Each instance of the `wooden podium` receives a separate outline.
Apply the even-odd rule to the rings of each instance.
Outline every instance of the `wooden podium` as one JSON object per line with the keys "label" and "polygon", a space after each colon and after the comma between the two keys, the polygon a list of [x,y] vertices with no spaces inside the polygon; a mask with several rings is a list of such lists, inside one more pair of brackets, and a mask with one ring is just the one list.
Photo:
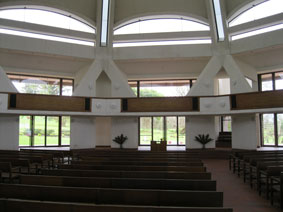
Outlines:
{"label": "wooden podium", "polygon": [[151,141],[151,151],[154,152],[166,152],[166,145],[167,147],[166,143],[168,143],[164,140],[162,141]]}

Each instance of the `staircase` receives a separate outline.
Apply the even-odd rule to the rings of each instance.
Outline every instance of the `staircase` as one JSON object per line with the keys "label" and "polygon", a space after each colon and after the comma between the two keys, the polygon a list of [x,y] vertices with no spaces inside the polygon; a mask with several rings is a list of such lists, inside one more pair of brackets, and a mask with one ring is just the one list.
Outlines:
{"label": "staircase", "polygon": [[217,140],[216,141],[216,147],[225,148],[231,148],[232,146],[232,133],[230,132],[219,132],[219,135]]}

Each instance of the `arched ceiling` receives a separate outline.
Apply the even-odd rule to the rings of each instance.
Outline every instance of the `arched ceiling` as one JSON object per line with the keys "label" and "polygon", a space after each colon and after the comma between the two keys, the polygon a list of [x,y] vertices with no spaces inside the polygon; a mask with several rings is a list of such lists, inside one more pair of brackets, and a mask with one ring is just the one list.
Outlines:
{"label": "arched ceiling", "polygon": [[115,2],[115,26],[119,25],[122,23],[135,18],[153,15],[168,14],[179,14],[185,16],[190,16],[204,21],[208,18],[206,6],[206,0],[119,0]]}

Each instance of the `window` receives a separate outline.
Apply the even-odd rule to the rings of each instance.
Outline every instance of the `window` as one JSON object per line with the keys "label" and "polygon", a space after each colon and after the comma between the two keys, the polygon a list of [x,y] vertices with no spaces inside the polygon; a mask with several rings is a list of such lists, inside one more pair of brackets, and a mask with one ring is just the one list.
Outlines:
{"label": "window", "polygon": [[[151,17],[149,18],[141,18],[137,21],[133,20],[132,22],[125,25],[120,26],[114,30],[114,35],[133,34],[161,33],[179,32],[198,31],[209,31],[210,29],[208,25],[197,21],[189,20],[188,18],[178,17],[163,18],[157,17],[155,18]],[[126,41],[114,41],[114,47],[144,46],[172,45],[197,44],[204,44],[211,43],[210,34],[206,34],[201,37],[192,37],[188,38],[180,37],[178,39],[178,35],[171,35],[174,37],[168,38],[169,37],[164,38],[160,35],[162,37],[152,39],[144,40],[140,40],[136,38],[132,41],[130,39]]]}
{"label": "window", "polygon": [[[283,114],[281,113],[264,113],[266,114],[261,114],[261,141],[263,146],[283,146]],[[279,70],[279,72],[260,74],[258,75],[259,91],[269,91],[283,89],[283,79],[282,81],[283,72]]]}
{"label": "window", "polygon": [[[71,30],[80,31],[88,33],[95,33],[95,29],[84,21],[77,17],[71,14],[65,14],[62,10],[62,14],[57,12],[48,11],[49,7],[45,10],[34,8],[16,8],[14,9],[6,9],[0,10],[0,18],[5,19],[16,21],[24,22],[34,24],[66,29]],[[77,44],[84,45],[94,46],[94,41],[89,42],[89,39],[83,38],[68,38],[69,36],[67,34],[63,35],[55,35],[47,32],[41,31],[43,32],[30,31],[26,28],[20,29],[9,25],[9,29],[4,27],[0,28],[0,33],[20,36],[50,40]]]}
{"label": "window", "polygon": [[213,9],[215,18],[215,22],[217,30],[217,33],[218,41],[224,41],[225,39],[224,29],[222,17],[220,1],[218,0],[213,0]]}
{"label": "window", "polygon": [[19,146],[63,146],[70,145],[70,116],[42,116],[22,115],[20,116],[19,131]]}
{"label": "window", "polygon": [[264,1],[264,2],[257,5],[251,7],[247,10],[237,16],[232,20],[229,23],[229,27],[235,26],[241,24],[249,22],[263,18],[277,14],[278,14],[283,12],[283,1],[281,0],[270,0],[268,1]]}
{"label": "window", "polygon": [[186,96],[188,93],[193,84],[196,80],[190,79],[192,80],[162,80],[146,81],[148,80],[140,81],[129,81],[129,85],[137,96],[138,97],[167,97]]}
{"label": "window", "polygon": [[170,32],[192,31],[208,31],[210,30],[209,26],[204,24],[193,21],[180,18],[179,19],[175,18],[166,18],[160,19],[162,18],[156,19],[142,20],[122,26],[118,28],[114,31],[114,35],[123,34],[138,34],[149,33]]}
{"label": "window", "polygon": [[[254,21],[271,16],[278,14],[283,13],[283,1],[281,0],[268,0],[256,5],[252,5],[251,7],[234,18],[229,22],[229,27],[231,27],[242,24]],[[234,33],[232,35],[232,40],[236,40],[256,35],[273,31],[278,30],[283,28],[282,20],[278,20],[273,23],[268,24],[270,25],[265,24],[259,25],[255,27],[256,28],[250,30],[248,29],[244,30],[244,32]]]}
{"label": "window", "polygon": [[167,142],[167,145],[173,145],[177,146],[181,145],[185,145],[186,130],[185,123],[185,117],[171,116],[166,117],[160,116],[158,116],[153,117],[140,117],[139,122],[139,145],[150,145],[150,144],[152,140],[159,141],[164,138]]}
{"label": "window", "polygon": [[74,83],[73,79],[67,79],[48,77],[31,76],[27,75],[23,75],[7,74],[9,78],[20,93],[42,94],[54,95],[58,95],[71,96],[73,91],[73,83]]}

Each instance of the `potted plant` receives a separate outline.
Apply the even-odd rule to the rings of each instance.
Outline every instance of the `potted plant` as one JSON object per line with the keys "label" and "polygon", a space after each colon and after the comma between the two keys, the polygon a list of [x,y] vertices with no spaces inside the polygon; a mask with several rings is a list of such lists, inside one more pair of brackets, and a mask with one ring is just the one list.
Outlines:
{"label": "potted plant", "polygon": [[120,149],[122,149],[122,146],[124,142],[128,139],[128,137],[123,135],[122,133],[120,136],[116,136],[113,140],[114,142],[120,145]]}
{"label": "potted plant", "polygon": [[196,141],[202,144],[202,149],[205,149],[205,145],[211,141],[213,141],[213,139],[209,137],[209,134],[205,135],[206,134],[200,134],[197,136],[195,136],[195,141]]}

